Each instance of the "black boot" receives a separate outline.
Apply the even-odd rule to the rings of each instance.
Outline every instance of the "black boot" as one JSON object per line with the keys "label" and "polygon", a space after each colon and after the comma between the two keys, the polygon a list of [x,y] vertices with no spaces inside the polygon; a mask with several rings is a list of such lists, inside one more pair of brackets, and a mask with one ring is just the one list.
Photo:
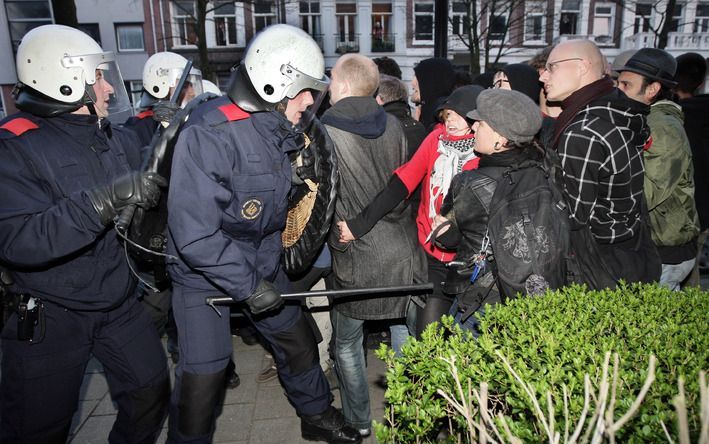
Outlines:
{"label": "black boot", "polygon": [[339,410],[331,406],[321,415],[305,416],[301,416],[301,432],[304,439],[312,441],[324,441],[330,444],[359,444],[362,440],[361,435],[353,428],[345,424],[345,418]]}
{"label": "black boot", "polygon": [[226,388],[230,389],[234,389],[240,385],[240,378],[235,370],[235,365],[233,360],[230,360],[228,365],[226,369],[225,380]]}

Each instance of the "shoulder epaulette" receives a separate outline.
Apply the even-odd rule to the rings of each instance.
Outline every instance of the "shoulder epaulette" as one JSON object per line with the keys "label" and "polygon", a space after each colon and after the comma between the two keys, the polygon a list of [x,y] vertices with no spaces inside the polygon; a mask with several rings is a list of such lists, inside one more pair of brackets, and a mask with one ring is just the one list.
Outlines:
{"label": "shoulder epaulette", "polygon": [[16,136],[20,136],[27,131],[34,129],[38,129],[40,127],[35,123],[27,118],[21,117],[16,117],[4,123],[0,128],[10,132]]}
{"label": "shoulder epaulette", "polygon": [[230,103],[232,104],[223,105],[218,108],[221,113],[226,117],[227,121],[233,121],[242,120],[250,117],[250,114],[240,108],[236,104]]}
{"label": "shoulder epaulette", "polygon": [[152,110],[146,110],[134,116],[138,119],[142,119],[153,116],[153,114],[154,114]]}

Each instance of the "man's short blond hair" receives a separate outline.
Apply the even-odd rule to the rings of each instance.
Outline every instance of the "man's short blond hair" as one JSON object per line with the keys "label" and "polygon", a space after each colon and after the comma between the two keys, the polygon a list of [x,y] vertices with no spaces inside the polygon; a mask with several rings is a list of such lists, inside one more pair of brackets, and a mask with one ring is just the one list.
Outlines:
{"label": "man's short blond hair", "polygon": [[337,61],[338,69],[338,75],[349,83],[352,96],[374,96],[379,84],[379,72],[377,66],[371,59],[359,54],[345,54]]}

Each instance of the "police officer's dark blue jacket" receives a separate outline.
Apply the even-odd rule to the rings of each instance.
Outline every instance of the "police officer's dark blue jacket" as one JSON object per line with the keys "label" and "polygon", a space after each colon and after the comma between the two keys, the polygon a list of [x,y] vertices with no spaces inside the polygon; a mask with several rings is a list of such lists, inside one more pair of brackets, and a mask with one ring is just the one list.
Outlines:
{"label": "police officer's dark blue jacket", "polygon": [[291,187],[291,168],[287,153],[297,148],[294,129],[284,115],[278,112],[245,113],[225,96],[205,102],[193,111],[179,137],[174,154],[168,203],[169,253],[178,258],[168,260],[169,271],[174,283],[204,293],[224,293],[239,301],[248,298],[262,278],[274,282],[283,290],[288,283],[281,266],[282,247],[281,232],[285,224],[288,206],[287,198]]}
{"label": "police officer's dark blue jacket", "polygon": [[13,271],[15,291],[23,292],[76,310],[106,310],[118,305],[132,292],[135,285],[121,247],[114,232],[102,224],[85,191],[110,182],[134,169],[130,164],[139,161],[139,146],[123,145],[130,135],[114,133],[112,137],[99,127],[95,116],[70,114],[45,119],[25,113],[18,113],[0,121],[0,242],[0,262]]}

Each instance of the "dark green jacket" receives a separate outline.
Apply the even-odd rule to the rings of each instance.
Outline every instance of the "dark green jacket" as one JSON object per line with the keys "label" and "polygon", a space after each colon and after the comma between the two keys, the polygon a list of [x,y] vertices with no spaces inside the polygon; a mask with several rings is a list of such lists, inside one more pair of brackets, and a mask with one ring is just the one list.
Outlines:
{"label": "dark green jacket", "polygon": [[684,117],[680,106],[668,100],[662,100],[652,105],[647,121],[651,131],[652,143],[649,149],[644,153],[645,171],[644,189],[649,208],[653,240],[658,247],[683,245],[697,237],[699,230],[699,223],[694,200],[694,189],[692,155],[688,140],[683,125]]}

